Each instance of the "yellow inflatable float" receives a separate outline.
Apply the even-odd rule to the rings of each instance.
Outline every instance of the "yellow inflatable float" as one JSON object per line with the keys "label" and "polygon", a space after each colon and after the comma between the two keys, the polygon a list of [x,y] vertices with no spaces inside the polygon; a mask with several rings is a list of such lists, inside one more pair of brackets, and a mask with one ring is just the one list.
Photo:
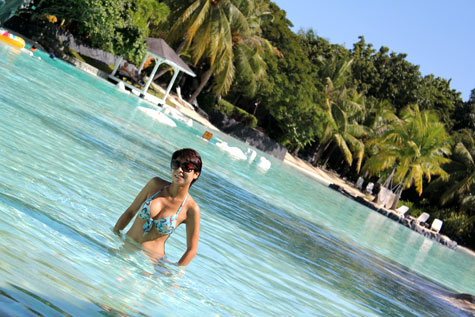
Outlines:
{"label": "yellow inflatable float", "polygon": [[24,39],[8,32],[7,30],[3,29],[0,28],[0,41],[4,42],[14,47],[19,48],[23,48],[25,47],[25,43]]}

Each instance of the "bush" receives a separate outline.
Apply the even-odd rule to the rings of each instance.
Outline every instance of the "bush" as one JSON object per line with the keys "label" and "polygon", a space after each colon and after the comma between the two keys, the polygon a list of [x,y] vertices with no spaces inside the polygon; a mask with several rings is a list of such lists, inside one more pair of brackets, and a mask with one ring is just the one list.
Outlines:
{"label": "bush", "polygon": [[445,209],[436,211],[435,209],[433,213],[435,218],[443,219],[444,223],[441,232],[446,235],[457,241],[458,243],[473,249],[475,248],[475,242],[474,223],[470,221],[469,216],[463,213],[451,210]]}
{"label": "bush", "polygon": [[210,93],[203,93],[199,95],[198,94],[197,100],[200,108],[204,110],[208,114],[215,110],[216,106],[216,102],[217,98],[214,94]]}
{"label": "bush", "polygon": [[217,109],[225,114],[229,117],[232,117],[234,112],[235,106],[229,102],[223,99],[220,99],[217,106]]}
{"label": "bush", "polygon": [[[408,207],[409,207],[408,215],[410,215],[416,218],[420,216],[422,213],[426,211],[426,209],[421,209],[420,206],[415,205],[414,203],[410,201],[406,201],[400,200],[397,206],[398,208],[404,205]],[[429,213],[431,212],[429,211],[428,211]]]}
{"label": "bush", "polygon": [[244,122],[247,125],[252,128],[256,127],[258,122],[257,118],[253,115],[242,109],[235,106],[229,102],[223,99],[222,99],[218,102],[217,107],[217,109],[227,115],[227,116],[232,118],[238,121]]}
{"label": "bush", "polygon": [[205,112],[210,113],[216,110],[221,112],[227,116],[237,121],[242,122],[252,128],[256,127],[258,122],[257,118],[253,115],[242,109],[223,99],[220,99],[217,103],[217,98],[214,94],[210,93],[203,93],[198,96],[198,102],[200,106]]}

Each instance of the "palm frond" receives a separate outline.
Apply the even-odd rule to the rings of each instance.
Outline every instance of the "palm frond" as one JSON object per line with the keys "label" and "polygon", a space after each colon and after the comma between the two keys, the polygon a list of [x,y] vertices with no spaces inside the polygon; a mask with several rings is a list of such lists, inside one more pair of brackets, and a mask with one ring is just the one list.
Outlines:
{"label": "palm frond", "polygon": [[335,141],[339,148],[342,152],[345,159],[350,166],[352,165],[353,157],[351,152],[345,140],[342,135],[338,134],[337,134],[333,136],[334,141]]}

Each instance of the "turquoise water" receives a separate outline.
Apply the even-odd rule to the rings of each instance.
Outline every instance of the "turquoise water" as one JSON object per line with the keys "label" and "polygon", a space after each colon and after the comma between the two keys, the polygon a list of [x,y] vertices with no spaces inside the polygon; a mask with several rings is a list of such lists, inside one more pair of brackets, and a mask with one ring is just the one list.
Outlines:
{"label": "turquoise water", "polygon": [[[175,129],[154,120],[139,109],[152,106],[140,99],[117,91],[114,86],[40,52],[41,61],[0,44],[0,313],[26,315],[98,315],[122,313],[133,315],[168,315],[185,314],[193,316],[228,315],[334,315],[357,316],[380,315],[433,316],[464,315],[445,298],[452,292],[475,293],[475,259],[462,251],[448,249],[333,191],[311,178],[259,151],[255,162],[235,160],[213,143],[207,143],[199,137],[206,129],[195,122],[191,128],[177,120]],[[203,210],[198,255],[186,269],[172,266],[153,266],[143,253],[125,251],[122,241],[110,231],[120,214],[127,208],[143,185],[154,175],[169,179],[169,163],[171,152],[182,147],[193,147],[201,153],[204,163],[203,174],[190,191]],[[174,233],[167,243],[167,257],[176,262],[185,250],[185,226]],[[215,137],[246,152],[248,145],[216,132]],[[256,162],[263,155],[273,163],[268,171],[260,170]]]}

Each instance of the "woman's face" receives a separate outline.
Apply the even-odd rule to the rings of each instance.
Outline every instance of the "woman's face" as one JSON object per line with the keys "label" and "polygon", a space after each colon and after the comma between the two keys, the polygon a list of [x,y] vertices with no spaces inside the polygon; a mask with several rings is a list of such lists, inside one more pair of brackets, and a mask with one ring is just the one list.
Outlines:
{"label": "woman's face", "polygon": [[200,172],[195,171],[196,169],[196,165],[182,158],[178,158],[171,161],[171,166],[172,182],[180,185],[184,185],[191,184],[192,181],[198,178]]}

